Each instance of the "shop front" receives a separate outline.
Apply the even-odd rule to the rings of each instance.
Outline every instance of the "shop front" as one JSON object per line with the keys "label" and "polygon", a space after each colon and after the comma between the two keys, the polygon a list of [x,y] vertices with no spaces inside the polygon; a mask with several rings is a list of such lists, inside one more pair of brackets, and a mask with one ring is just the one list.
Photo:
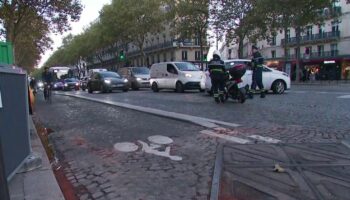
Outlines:
{"label": "shop front", "polygon": [[342,63],[342,79],[346,80],[350,80],[350,58],[346,60],[345,58],[344,61]]}

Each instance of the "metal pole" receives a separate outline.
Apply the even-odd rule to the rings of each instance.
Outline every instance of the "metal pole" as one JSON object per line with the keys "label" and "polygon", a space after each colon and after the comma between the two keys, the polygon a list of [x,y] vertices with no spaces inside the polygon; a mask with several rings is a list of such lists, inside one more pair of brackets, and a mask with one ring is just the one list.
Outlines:
{"label": "metal pole", "polygon": [[0,199],[3,200],[10,200],[8,189],[7,180],[5,174],[4,163],[2,147],[1,138],[0,139]]}

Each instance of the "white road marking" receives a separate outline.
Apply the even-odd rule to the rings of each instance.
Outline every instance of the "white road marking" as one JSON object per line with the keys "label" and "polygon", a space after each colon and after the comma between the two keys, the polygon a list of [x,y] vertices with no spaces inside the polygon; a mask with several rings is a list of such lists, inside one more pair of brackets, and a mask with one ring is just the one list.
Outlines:
{"label": "white road marking", "polygon": [[153,143],[155,144],[166,145],[164,144],[169,144],[173,143],[173,140],[171,138],[164,136],[159,135],[156,135],[148,137],[148,140]]}
{"label": "white road marking", "polygon": [[342,99],[350,99],[350,95],[345,95],[341,96],[337,97],[337,98]]}
{"label": "white road marking", "polygon": [[110,100],[108,100],[98,99],[77,94],[72,94],[57,92],[56,94],[73,97],[79,98],[92,101],[125,108],[138,111],[155,115],[165,117],[182,121],[186,121],[195,124],[208,128],[214,128],[219,126],[217,125],[222,125],[232,127],[236,127],[240,126],[239,124],[221,121],[202,117],[200,117],[184,114],[161,110],[153,108],[147,107],[138,106],[130,104],[118,102]]}
{"label": "white road marking", "polygon": [[122,143],[116,143],[114,146],[114,147],[117,151],[124,152],[134,152],[138,150],[138,146],[136,144],[128,142],[124,142]]}
{"label": "white road marking", "polygon": [[252,138],[254,139],[263,141],[269,143],[277,143],[281,142],[280,140],[269,137],[265,137],[258,135],[252,135],[247,137]]}
{"label": "white road marking", "polygon": [[200,133],[208,135],[214,137],[216,137],[229,141],[242,144],[253,143],[249,140],[243,139],[238,137],[221,134],[218,134],[212,131],[208,130],[204,130],[200,132]]}
{"label": "white road marking", "polygon": [[165,151],[159,151],[153,146],[146,143],[142,141],[138,140],[138,141],[142,146],[142,150],[147,153],[159,156],[166,157],[167,157],[172,160],[177,161],[181,161],[182,159],[182,157],[178,156],[174,156],[170,155],[170,146],[166,147]]}

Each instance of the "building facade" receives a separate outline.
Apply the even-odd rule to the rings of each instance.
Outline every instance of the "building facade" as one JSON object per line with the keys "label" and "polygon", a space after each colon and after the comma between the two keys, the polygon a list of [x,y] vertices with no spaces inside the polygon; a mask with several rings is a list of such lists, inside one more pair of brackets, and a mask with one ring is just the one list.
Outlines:
{"label": "building facade", "polygon": [[[323,13],[327,15],[332,12],[337,12],[340,16],[335,19],[330,18],[320,25],[310,25],[304,28],[300,40],[300,77],[304,80],[331,80],[350,79],[350,2],[346,0],[334,0],[333,6],[332,10],[326,9]],[[261,52],[265,59],[268,66],[284,71],[290,74],[295,81],[297,47],[297,43],[295,29],[289,28],[287,34],[287,55],[285,55],[285,32],[281,31],[269,41],[258,41],[256,45],[260,48]],[[235,45],[222,47],[222,54],[227,58],[237,58],[238,47]],[[246,39],[244,43],[243,54],[245,58],[249,58],[251,54],[251,43]]]}
{"label": "building facade", "polygon": [[[170,26],[166,26],[163,32],[152,34],[148,34],[146,38],[143,51],[144,51],[145,56],[142,56],[141,50],[134,44],[131,43],[124,47],[117,47],[110,49],[104,49],[100,56],[94,56],[88,64],[88,68],[101,68],[99,67],[107,68],[111,70],[116,70],[122,67],[129,66],[141,67],[142,66],[150,67],[152,64],[161,62],[174,61],[186,61],[194,63],[198,65],[202,62],[199,40],[196,38],[192,39],[188,39],[182,40],[176,39],[176,34],[172,33],[172,29]],[[118,50],[122,48],[125,55],[125,60],[121,62],[118,56]],[[208,53],[209,47],[204,41],[203,52],[204,55]]]}

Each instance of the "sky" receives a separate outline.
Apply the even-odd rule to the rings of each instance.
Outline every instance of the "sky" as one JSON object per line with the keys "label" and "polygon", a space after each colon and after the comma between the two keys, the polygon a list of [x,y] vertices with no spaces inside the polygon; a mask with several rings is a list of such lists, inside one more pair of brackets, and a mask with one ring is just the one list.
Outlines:
{"label": "sky", "polygon": [[65,34],[59,35],[51,34],[51,38],[53,41],[53,51],[46,51],[44,55],[43,54],[41,60],[39,63],[39,67],[41,67],[50,56],[62,43],[62,39],[69,34],[77,35],[83,31],[84,27],[88,27],[89,24],[93,21],[98,18],[99,14],[99,12],[105,4],[111,4],[111,0],[81,0],[82,5],[83,4],[84,8],[81,14],[80,20],[77,22],[71,23],[72,30],[64,33]]}

